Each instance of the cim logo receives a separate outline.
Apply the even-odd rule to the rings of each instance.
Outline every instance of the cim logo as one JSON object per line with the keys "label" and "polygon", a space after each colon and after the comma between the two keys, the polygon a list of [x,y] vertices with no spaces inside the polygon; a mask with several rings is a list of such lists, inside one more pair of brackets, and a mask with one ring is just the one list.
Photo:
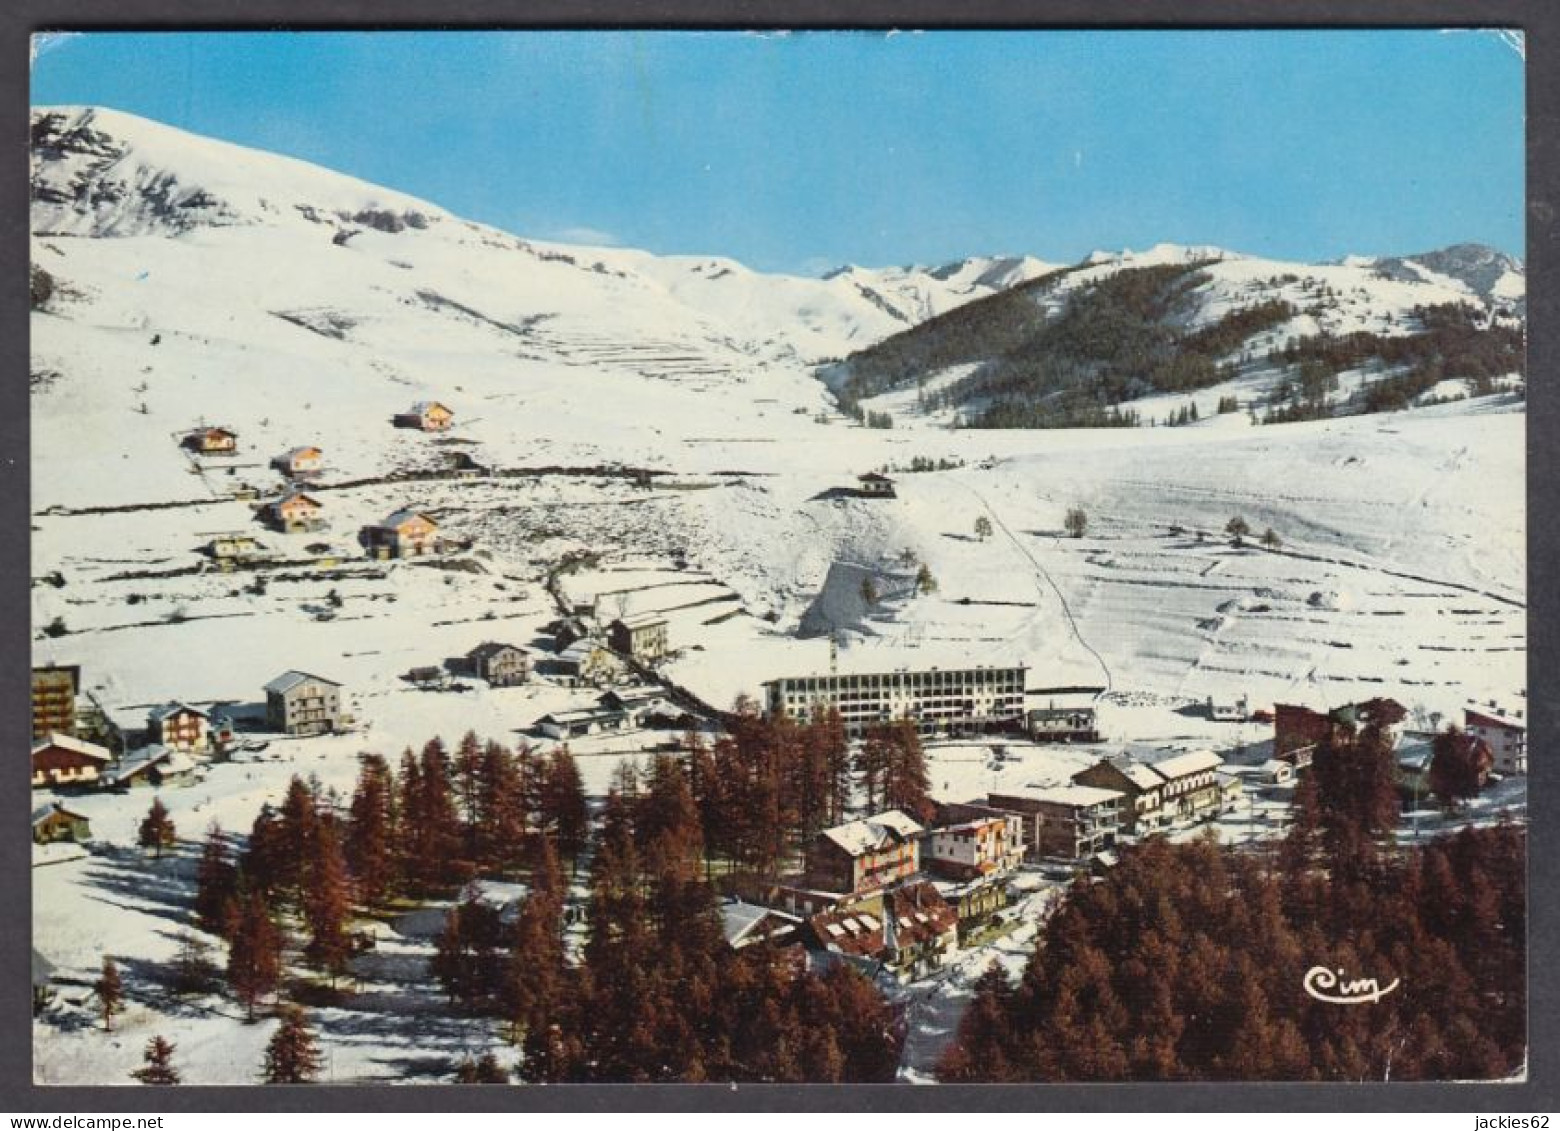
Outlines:
{"label": "cim logo", "polygon": [[1375,978],[1369,978],[1346,980],[1342,969],[1335,972],[1323,966],[1314,966],[1305,972],[1302,984],[1306,993],[1314,999],[1328,1004],[1347,1005],[1378,1001],[1399,987],[1400,979],[1395,979],[1383,988]]}

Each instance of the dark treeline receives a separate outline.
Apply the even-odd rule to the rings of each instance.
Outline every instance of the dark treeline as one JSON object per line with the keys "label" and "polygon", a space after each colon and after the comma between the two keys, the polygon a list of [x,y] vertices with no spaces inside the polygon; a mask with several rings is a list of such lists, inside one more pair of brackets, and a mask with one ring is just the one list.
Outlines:
{"label": "dark treeline", "polygon": [[[1518,1070],[1525,1056],[1525,830],[1510,825],[1473,829],[1406,851],[1391,844],[1399,807],[1392,783],[1390,742],[1372,728],[1337,734],[1317,749],[1314,770],[1297,791],[1295,824],[1273,859],[1222,848],[1210,840],[1178,846],[1157,838],[1124,853],[1120,865],[1101,881],[1078,880],[1045,930],[1043,942],[1015,987],[995,968],[986,974],[939,1071],[949,1081],[1144,1080],[1432,1080],[1503,1078]],[[1342,974],[1338,982],[1369,978],[1397,988],[1374,1002],[1342,1006],[1315,1000],[1301,982],[1314,965]]]}
{"label": "dark treeline", "polygon": [[1400,371],[1367,385],[1360,393],[1357,408],[1366,413],[1401,409],[1445,379],[1470,380],[1475,396],[1491,393],[1494,380],[1507,374],[1525,374],[1525,334],[1518,328],[1497,324],[1482,327],[1477,310],[1464,304],[1442,304],[1415,308],[1412,313],[1422,328],[1418,333],[1389,337],[1364,330],[1336,337],[1316,336],[1298,339],[1269,355],[1271,360],[1299,368],[1302,380],[1280,391],[1287,403],[1270,414],[1275,422],[1308,418],[1304,375],[1315,372],[1325,379],[1345,371],[1372,365]]}
{"label": "dark treeline", "polygon": [[[354,914],[388,910],[398,903],[455,896],[428,970],[456,1010],[496,1019],[525,1053],[519,1076],[534,1081],[886,1081],[894,1077],[900,1039],[894,1015],[870,981],[844,966],[819,976],[764,946],[734,953],[725,944],[712,877],[721,872],[763,880],[793,865],[806,838],[844,817],[854,775],[862,775],[872,798],[926,815],[926,780],[919,740],[908,723],[879,728],[854,764],[837,714],[807,725],[764,719],[740,702],[727,736],[709,746],[690,734],[685,756],[660,756],[642,784],[631,766],[620,770],[594,832],[576,766],[565,748],[547,756],[466,737],[452,755],[438,739],[403,755],[396,770],[381,755],[363,754],[354,795],[345,800],[295,777],[279,806],[264,805],[242,845],[214,826],[208,834],[198,872],[197,919],[229,942],[228,985],[250,1014],[281,986],[287,949],[334,982],[347,974],[359,940],[351,929]],[[570,871],[590,859],[585,944],[572,952],[565,941]],[[483,898],[477,876],[523,877],[529,891],[512,914]]]}
{"label": "dark treeline", "polygon": [[1136,425],[1138,417],[1122,405],[1150,393],[1192,391],[1232,378],[1233,370],[1220,362],[1253,336],[1296,316],[1293,305],[1274,298],[1231,312],[1214,324],[1187,333],[1177,325],[1195,290],[1208,281],[1199,263],[1126,269],[1070,295],[1060,313],[1048,319],[1036,297],[1054,287],[1061,275],[1047,276],[1025,287],[964,306],[849,357],[843,396],[855,402],[956,364],[981,363],[971,375],[925,400],[931,408],[957,409],[971,403],[983,406],[966,423],[978,427],[1099,427]]}

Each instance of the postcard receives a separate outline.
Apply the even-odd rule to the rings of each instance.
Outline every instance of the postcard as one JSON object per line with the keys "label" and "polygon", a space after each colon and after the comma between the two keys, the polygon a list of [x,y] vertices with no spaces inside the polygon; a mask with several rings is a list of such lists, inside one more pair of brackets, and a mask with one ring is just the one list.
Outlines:
{"label": "postcard", "polygon": [[1527,1078],[1527,608],[1524,42],[1520,32],[1411,30],[88,32],[34,37],[31,122],[32,1079],[50,1085],[1517,1081]]}

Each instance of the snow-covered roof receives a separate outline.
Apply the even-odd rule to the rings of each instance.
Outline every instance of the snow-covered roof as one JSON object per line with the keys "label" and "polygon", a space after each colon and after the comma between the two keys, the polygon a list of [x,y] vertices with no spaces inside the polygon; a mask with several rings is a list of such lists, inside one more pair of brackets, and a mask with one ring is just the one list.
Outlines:
{"label": "snow-covered roof", "polygon": [[402,508],[387,516],[380,525],[384,528],[393,529],[413,520],[421,520],[431,526],[436,526],[433,520],[421,512],[408,508]]}
{"label": "snow-covered roof", "polygon": [[303,683],[309,681],[316,681],[340,688],[342,684],[329,679],[298,670],[291,670],[277,677],[265,685],[263,689],[268,693],[284,694]]}
{"label": "snow-covered roof", "polygon": [[153,709],[149,714],[149,719],[154,722],[161,722],[180,712],[189,712],[200,716],[204,718],[209,717],[208,712],[181,702],[175,702]]}
{"label": "snow-covered roof", "polygon": [[596,642],[587,638],[575,641],[557,655],[559,660],[566,663],[579,663],[587,659],[592,653],[602,650],[600,645]]}
{"label": "snow-covered roof", "polygon": [[549,722],[561,725],[609,719],[620,719],[624,716],[620,710],[608,707],[596,706],[548,713],[537,720],[538,724]]}
{"label": "snow-covered roof", "polygon": [[1137,788],[1144,791],[1161,787],[1165,781],[1151,766],[1129,759],[1111,760],[1110,765],[1120,773]]}
{"label": "snow-covered roof", "polygon": [[724,936],[727,942],[734,946],[738,945],[761,923],[767,918],[792,926],[800,925],[802,919],[788,913],[735,899],[720,905]]}
{"label": "snow-covered roof", "polygon": [[195,767],[195,762],[183,753],[161,745],[152,745],[129,753],[119,765],[103,775],[104,780],[111,785],[125,781],[157,766],[166,775],[177,775],[192,771]]}
{"label": "snow-covered roof", "polygon": [[290,463],[304,457],[321,455],[321,449],[312,445],[306,445],[293,448],[286,452],[281,458]]}
{"label": "snow-covered roof", "polygon": [[290,504],[304,503],[315,508],[321,508],[322,504],[311,496],[304,492],[294,490],[286,493],[273,501],[270,505],[274,510]]}
{"label": "snow-covered roof", "polygon": [[1072,806],[1086,807],[1123,799],[1124,795],[1118,791],[1089,786],[1071,784],[1058,786],[1032,787],[1023,789],[1019,795],[1041,801]]}
{"label": "snow-covered roof", "polygon": [[86,819],[83,815],[67,809],[63,804],[57,801],[51,801],[33,809],[31,816],[31,827],[36,828],[50,817],[56,814],[79,820]]}
{"label": "snow-covered roof", "polygon": [[1151,768],[1167,781],[1214,769],[1222,764],[1222,759],[1212,751],[1203,750],[1173,756],[1153,763]]}
{"label": "snow-covered roof", "polygon": [[503,651],[510,650],[524,654],[525,650],[515,645],[498,642],[485,642],[472,649],[467,654],[469,659],[489,658]]}
{"label": "snow-covered roof", "polygon": [[923,827],[899,810],[889,810],[869,818],[850,822],[823,831],[822,835],[851,856],[858,856],[882,847],[892,841],[907,841],[923,832]]}
{"label": "snow-covered roof", "polygon": [[1482,725],[1499,727],[1511,730],[1525,731],[1526,725],[1525,720],[1493,706],[1472,705],[1465,708],[1465,725]]}
{"label": "snow-covered roof", "polygon": [[1262,763],[1260,768],[1263,772],[1271,774],[1274,773],[1291,771],[1293,768],[1290,763],[1276,759],[1269,759]]}
{"label": "snow-covered roof", "polygon": [[658,625],[665,625],[667,622],[665,617],[652,613],[642,613],[616,618],[612,624],[621,625],[630,630],[639,628],[652,627]]}
{"label": "snow-covered roof", "polygon": [[32,745],[32,754],[36,755],[49,747],[58,747],[89,758],[106,763],[113,759],[110,751],[99,745],[64,734],[53,732]]}

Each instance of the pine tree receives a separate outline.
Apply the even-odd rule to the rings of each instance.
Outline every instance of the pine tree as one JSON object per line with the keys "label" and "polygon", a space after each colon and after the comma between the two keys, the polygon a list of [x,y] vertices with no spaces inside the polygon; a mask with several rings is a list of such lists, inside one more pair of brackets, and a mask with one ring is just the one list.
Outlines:
{"label": "pine tree", "polygon": [[268,1044],[263,1065],[262,1079],[265,1084],[299,1084],[315,1082],[319,1075],[323,1060],[315,1034],[309,1027],[303,1010],[297,1006],[289,1004],[281,1010],[281,1023]]}
{"label": "pine tree", "polygon": [[295,867],[288,859],[289,850],[284,829],[273,807],[268,803],[264,803],[253,823],[241,864],[241,870],[249,886],[270,896],[280,890]]}
{"label": "pine tree", "polygon": [[194,994],[207,992],[211,988],[216,971],[210,957],[211,948],[205,941],[188,931],[179,933],[174,970],[174,984],[176,992],[183,994]]}
{"label": "pine tree", "polygon": [[916,587],[918,592],[923,595],[930,595],[937,592],[939,587],[936,579],[927,564],[921,563],[916,578]]}
{"label": "pine tree", "polygon": [[113,1031],[113,1017],[123,1009],[123,986],[118,968],[111,958],[104,957],[99,979],[95,982],[94,987],[98,1000],[99,1010],[106,1030]]}
{"label": "pine tree", "polygon": [[1081,507],[1072,507],[1067,510],[1064,520],[1064,529],[1069,536],[1076,539],[1081,537],[1087,532],[1088,519],[1085,510]]}
{"label": "pine tree", "polygon": [[977,538],[983,542],[991,536],[993,532],[993,527],[989,517],[983,514],[977,517],[974,524],[974,532]]}
{"label": "pine tree", "polygon": [[1452,809],[1460,802],[1477,796],[1485,782],[1494,760],[1489,746],[1483,740],[1463,732],[1453,725],[1435,736],[1432,746],[1432,758],[1429,770],[1429,783],[1431,791],[1446,810]]}
{"label": "pine tree", "polygon": [[229,984],[238,1000],[245,1006],[248,1019],[253,1020],[256,1002],[276,987],[280,978],[283,937],[272,917],[270,908],[263,893],[257,890],[246,894],[238,908],[231,933],[227,975]]}
{"label": "pine tree", "polygon": [[152,1038],[144,1048],[144,1066],[130,1074],[143,1084],[168,1086],[181,1084],[181,1077],[178,1071],[172,1067],[171,1057],[177,1047],[159,1035]]}
{"label": "pine tree", "polygon": [[929,782],[923,747],[914,723],[904,718],[885,727],[888,746],[888,758],[884,773],[884,808],[901,810],[920,821],[927,821],[935,810],[929,796]]}
{"label": "pine tree", "polygon": [[468,1058],[462,1061],[456,1072],[456,1082],[462,1084],[506,1084],[510,1082],[508,1074],[501,1066],[493,1053],[489,1052],[474,1061]]}
{"label": "pine tree", "polygon": [[142,848],[153,848],[155,857],[160,859],[164,848],[173,846],[176,838],[175,827],[159,796],[154,798],[149,811],[139,828],[138,843]]}
{"label": "pine tree", "polygon": [[1282,540],[1272,528],[1268,527],[1264,532],[1261,539],[1261,544],[1266,548],[1270,550],[1276,550],[1282,547]]}
{"label": "pine tree", "polygon": [[589,828],[589,813],[585,798],[583,784],[577,765],[566,745],[557,749],[548,760],[545,772],[540,811],[542,825],[554,831],[560,857],[572,867],[587,843]]}
{"label": "pine tree", "polygon": [[278,878],[278,888],[299,906],[309,880],[309,873],[317,854],[317,839],[320,820],[317,803],[317,790],[295,774],[291,779],[279,813],[279,841],[285,848]]}
{"label": "pine tree", "polygon": [[862,602],[870,608],[878,603],[880,596],[879,589],[873,578],[869,576],[862,579],[859,591]]}
{"label": "pine tree", "polygon": [[522,1037],[551,1016],[566,979],[562,929],[562,916],[565,893],[563,874],[549,835],[539,837],[538,858],[532,872],[530,890],[509,935],[510,953],[504,991],[504,1011],[516,1040]]}
{"label": "pine tree", "polygon": [[1234,546],[1241,547],[1244,543],[1244,539],[1250,532],[1250,526],[1243,517],[1236,515],[1227,522],[1225,532],[1230,538]]}
{"label": "pine tree", "polygon": [[197,872],[197,888],[194,905],[197,922],[204,930],[221,933],[223,912],[234,891],[237,880],[237,869],[232,860],[229,842],[220,825],[213,820],[208,830]]}
{"label": "pine tree", "polygon": [[304,951],[306,961],[329,974],[333,987],[337,978],[347,970],[352,950],[346,927],[351,910],[350,881],[341,844],[341,836],[335,820],[322,822],[316,834],[317,856],[309,876],[309,886],[304,898],[304,917],[310,935]]}
{"label": "pine tree", "polygon": [[378,754],[361,754],[359,777],[350,806],[345,848],[348,868],[356,886],[357,898],[368,907],[379,906],[387,899],[393,888],[397,870],[394,848],[397,835],[393,776],[385,759]]}

